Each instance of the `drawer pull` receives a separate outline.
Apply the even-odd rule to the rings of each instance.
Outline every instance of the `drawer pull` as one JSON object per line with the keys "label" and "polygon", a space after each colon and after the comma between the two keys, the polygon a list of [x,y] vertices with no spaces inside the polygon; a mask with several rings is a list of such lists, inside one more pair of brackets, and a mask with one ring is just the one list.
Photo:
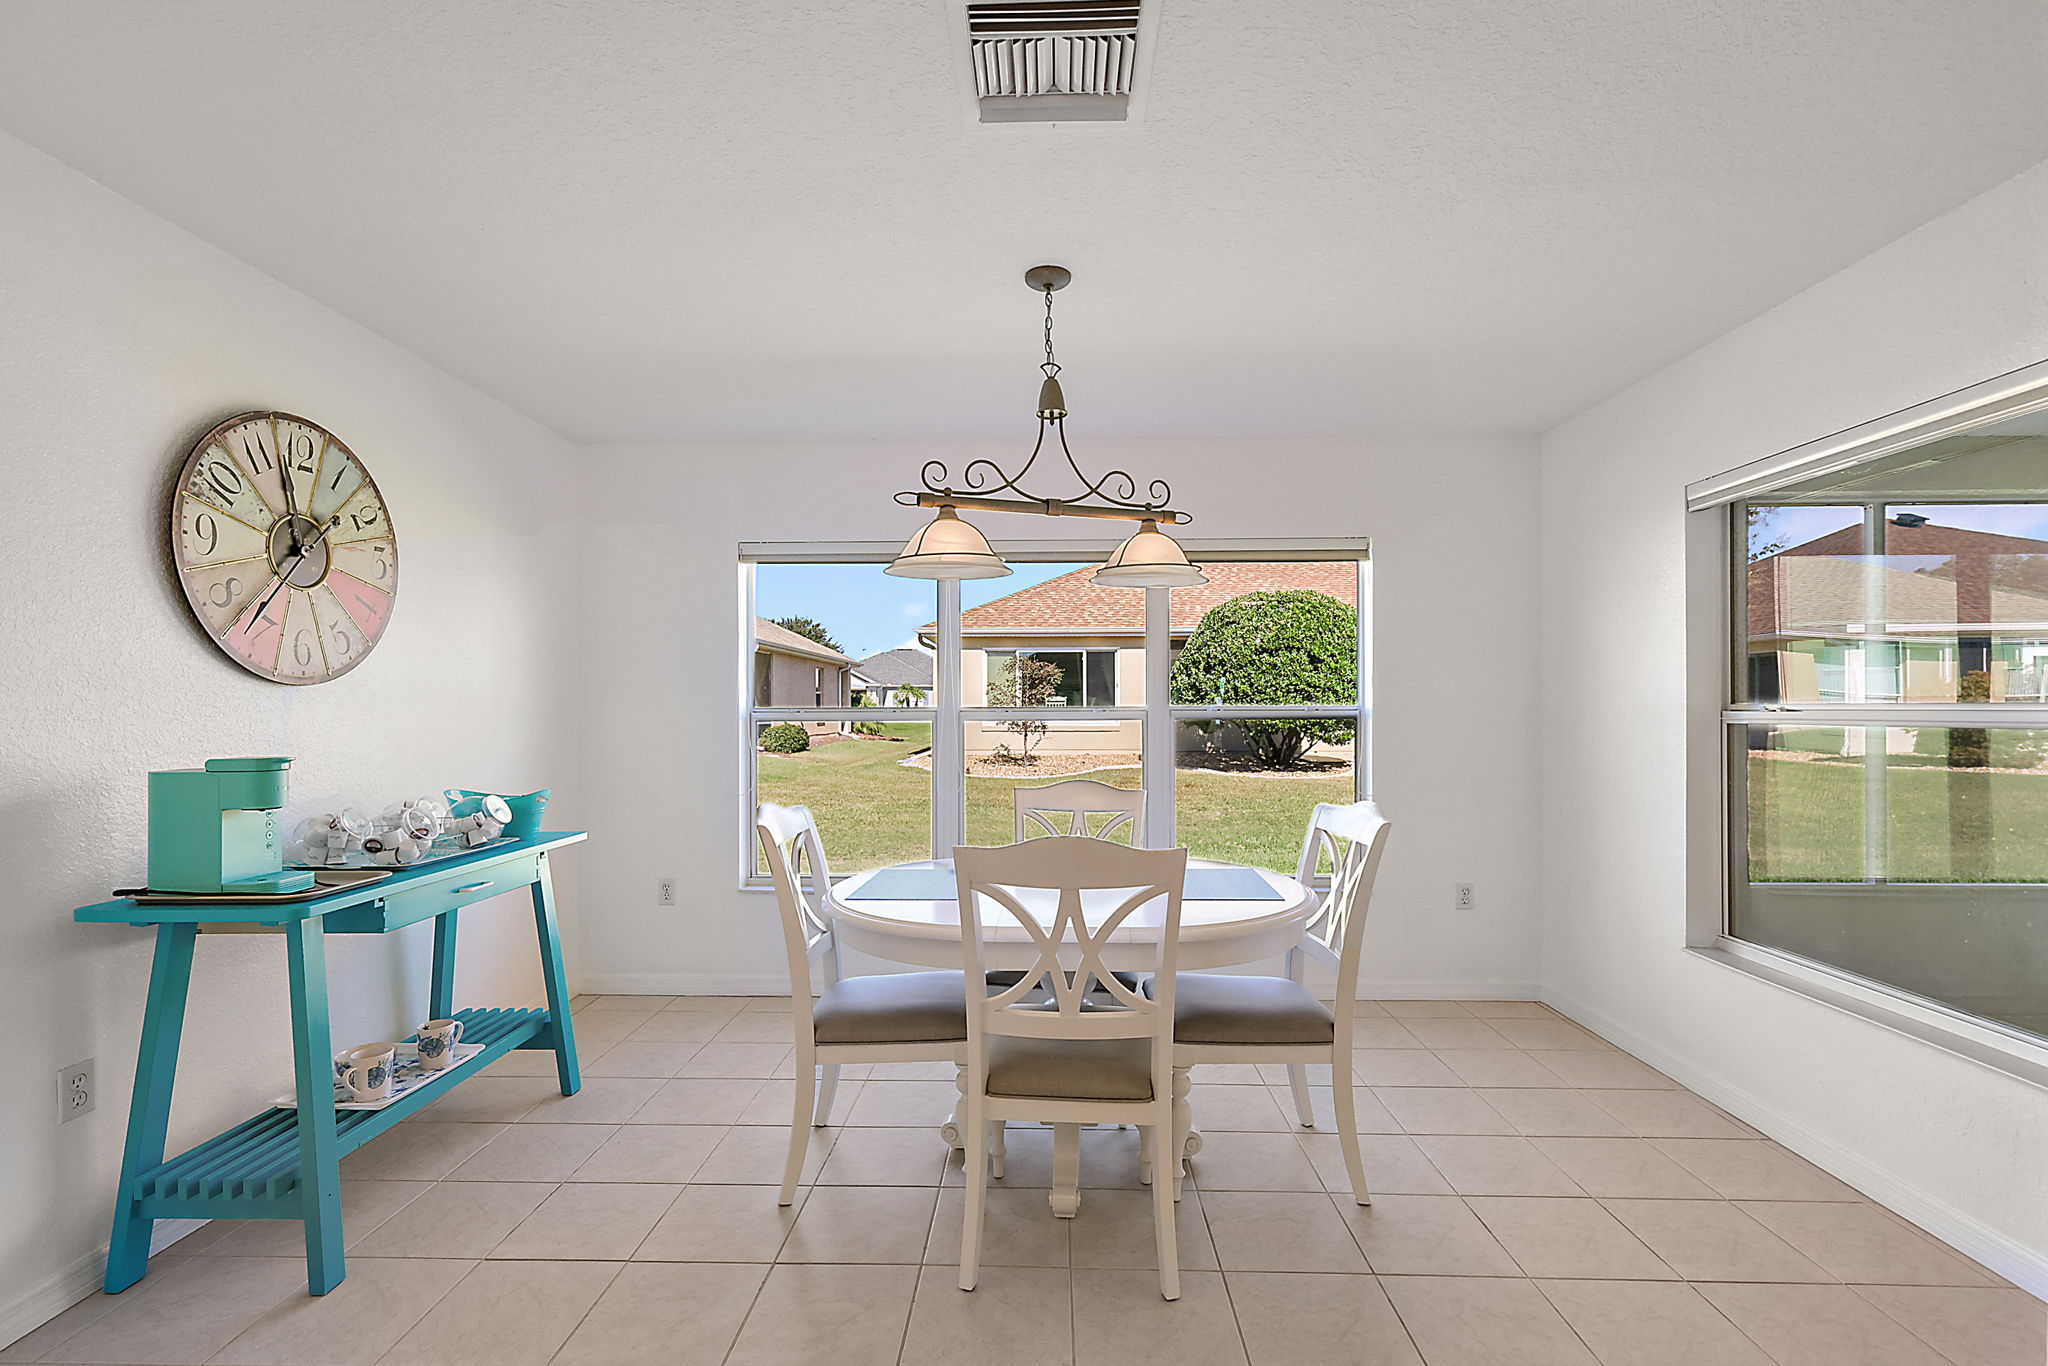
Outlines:
{"label": "drawer pull", "polygon": [[491,879],[453,888],[452,894],[463,894],[484,889],[493,886]]}

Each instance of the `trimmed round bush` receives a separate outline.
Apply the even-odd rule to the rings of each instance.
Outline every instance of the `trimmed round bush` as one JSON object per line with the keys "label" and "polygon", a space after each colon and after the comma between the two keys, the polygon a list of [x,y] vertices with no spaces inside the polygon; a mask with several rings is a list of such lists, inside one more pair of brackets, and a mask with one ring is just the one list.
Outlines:
{"label": "trimmed round bush", "polygon": [[760,750],[773,753],[790,754],[807,751],[811,746],[809,734],[802,726],[794,723],[777,723],[764,728],[759,741]]}
{"label": "trimmed round bush", "polygon": [[[1203,615],[1173,665],[1168,688],[1174,705],[1352,705],[1356,700],[1357,617],[1354,609],[1323,593],[1302,589],[1248,593],[1218,605]],[[1240,730],[1254,755],[1265,765],[1284,768],[1295,764],[1315,743],[1341,743],[1352,738],[1352,724],[1335,720],[1294,720],[1223,722]],[[1219,723],[1193,723],[1204,732],[1219,728]]]}

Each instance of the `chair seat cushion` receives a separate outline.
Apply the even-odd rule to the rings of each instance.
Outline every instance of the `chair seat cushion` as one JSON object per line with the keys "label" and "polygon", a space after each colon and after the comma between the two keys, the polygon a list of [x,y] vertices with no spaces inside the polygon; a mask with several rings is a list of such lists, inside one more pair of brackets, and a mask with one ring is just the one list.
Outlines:
{"label": "chair seat cushion", "polygon": [[964,974],[956,971],[929,972],[852,977],[828,985],[813,1007],[814,1036],[819,1044],[874,1044],[965,1041],[966,1033]]}
{"label": "chair seat cushion", "polygon": [[[1327,1045],[1334,1041],[1335,1025],[1334,1014],[1299,983],[1279,977],[1178,973],[1175,988],[1175,1041],[1181,1043],[1232,1045]],[[1152,993],[1149,979],[1145,991]]]}
{"label": "chair seat cushion", "polygon": [[986,1091],[991,1096],[1022,1099],[1137,1101],[1153,1100],[1150,1039],[1053,1039],[992,1035],[986,1036],[988,1061]]}

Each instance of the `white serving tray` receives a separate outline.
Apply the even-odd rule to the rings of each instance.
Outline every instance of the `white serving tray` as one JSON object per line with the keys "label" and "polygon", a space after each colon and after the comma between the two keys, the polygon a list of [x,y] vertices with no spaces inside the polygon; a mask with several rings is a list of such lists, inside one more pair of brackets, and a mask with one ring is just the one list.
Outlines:
{"label": "white serving tray", "polygon": [[[463,1062],[483,1051],[483,1044],[457,1044],[451,1049],[452,1060],[446,1067],[430,1070],[420,1066],[416,1046],[409,1044],[399,1044],[394,1052],[392,1093],[388,1098],[375,1101],[359,1101],[352,1099],[353,1094],[337,1080],[334,1087],[334,1104],[338,1111],[377,1111],[385,1108],[413,1092],[452,1076]],[[282,1096],[274,1100],[272,1108],[297,1109],[296,1093]]]}

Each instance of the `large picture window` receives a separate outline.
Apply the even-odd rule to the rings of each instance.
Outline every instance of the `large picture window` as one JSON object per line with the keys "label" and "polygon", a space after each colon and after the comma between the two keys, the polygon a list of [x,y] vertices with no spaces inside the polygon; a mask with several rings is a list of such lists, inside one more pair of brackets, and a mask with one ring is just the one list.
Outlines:
{"label": "large picture window", "polygon": [[1954,432],[1849,467],[1751,492],[1730,504],[1734,636],[1725,729],[1730,820],[1726,935],[1909,994],[2007,1029],[2048,1037],[2048,477],[2048,421],[2030,415]]}
{"label": "large picture window", "polygon": [[[1292,871],[1315,803],[1355,801],[1368,790],[1364,543],[1187,546],[1211,582],[1181,589],[1100,588],[1087,582],[1109,547],[1002,548],[1016,572],[1006,579],[937,583],[884,576],[894,545],[824,547],[759,545],[741,548],[745,579],[744,758],[750,799],[811,807],[837,874],[946,854],[956,843],[1007,843],[1012,837],[1013,789],[1079,776],[1148,793],[1142,844],[1187,844],[1194,856]],[[763,873],[750,847],[743,865],[754,883]]]}

